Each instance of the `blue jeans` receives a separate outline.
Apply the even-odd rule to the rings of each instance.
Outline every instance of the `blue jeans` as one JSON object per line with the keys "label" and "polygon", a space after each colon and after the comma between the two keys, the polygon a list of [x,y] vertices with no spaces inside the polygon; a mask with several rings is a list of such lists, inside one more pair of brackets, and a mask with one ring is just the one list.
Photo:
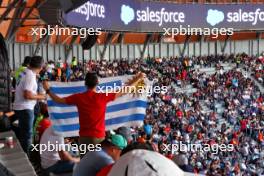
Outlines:
{"label": "blue jeans", "polygon": [[33,125],[34,121],[34,111],[32,110],[26,109],[28,110],[17,110],[15,111],[15,115],[19,122],[18,128],[19,134],[18,133],[18,138],[22,147],[24,151],[24,152],[28,153],[31,145],[32,143]]}
{"label": "blue jeans", "polygon": [[45,168],[45,173],[47,174],[52,173],[57,174],[68,173],[73,171],[73,168],[75,163],[74,163],[70,161],[60,161],[62,160],[59,161],[55,164],[46,169]]}

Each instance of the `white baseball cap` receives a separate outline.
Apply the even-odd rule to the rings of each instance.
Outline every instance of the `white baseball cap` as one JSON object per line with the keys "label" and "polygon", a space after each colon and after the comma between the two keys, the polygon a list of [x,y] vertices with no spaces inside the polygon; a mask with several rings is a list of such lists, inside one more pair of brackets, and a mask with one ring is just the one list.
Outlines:
{"label": "white baseball cap", "polygon": [[108,175],[109,176],[193,176],[198,174],[196,174],[188,173],[181,170],[174,162],[162,155],[156,152],[145,150],[138,149],[131,151],[122,156],[113,166],[111,170]]}

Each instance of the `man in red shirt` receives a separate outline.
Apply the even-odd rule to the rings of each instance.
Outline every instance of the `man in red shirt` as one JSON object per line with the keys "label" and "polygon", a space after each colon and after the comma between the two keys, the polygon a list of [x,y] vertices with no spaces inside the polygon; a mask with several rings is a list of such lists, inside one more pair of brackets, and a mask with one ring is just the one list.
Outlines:
{"label": "man in red shirt", "polygon": [[[97,144],[103,141],[105,137],[105,118],[106,106],[108,102],[112,101],[128,92],[123,91],[129,89],[124,88],[117,93],[97,93],[96,88],[98,84],[98,79],[95,73],[87,73],[85,79],[85,85],[88,89],[86,92],[74,94],[64,98],[58,96],[51,92],[49,88],[49,84],[46,82],[43,83],[43,87],[46,91],[48,95],[52,98],[52,100],[58,103],[66,104],[71,105],[76,105],[78,110],[79,115],[80,131],[79,130],[80,139],[79,137],[80,144],[87,144],[85,145],[93,144]],[[144,73],[139,73],[131,80],[127,86],[135,86],[142,81],[144,77]]]}
{"label": "man in red shirt", "polygon": [[242,119],[240,122],[240,129],[242,132],[246,132],[248,123],[248,120],[246,119]]}

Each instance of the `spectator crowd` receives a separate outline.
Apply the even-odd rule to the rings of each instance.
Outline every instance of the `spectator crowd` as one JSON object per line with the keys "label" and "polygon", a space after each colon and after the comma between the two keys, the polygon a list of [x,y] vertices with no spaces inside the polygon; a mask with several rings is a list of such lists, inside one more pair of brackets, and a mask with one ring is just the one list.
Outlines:
{"label": "spectator crowd", "polygon": [[[70,163],[78,163],[76,168],[68,163],[64,166],[70,167],[74,174],[80,176],[92,173],[97,176],[110,174],[117,176],[129,171],[137,172],[138,168],[144,168],[141,174],[147,173],[147,167],[152,172],[156,171],[160,173],[169,171],[178,166],[183,171],[201,174],[212,175],[264,175],[264,96],[260,89],[255,83],[252,77],[264,85],[263,57],[252,57],[245,54],[237,55],[224,55],[201,57],[179,58],[157,58],[137,59],[130,61],[124,59],[111,61],[103,60],[98,61],[89,60],[84,63],[78,62],[77,58],[73,58],[71,63],[65,63],[60,60],[56,62],[51,61],[47,62],[39,74],[39,92],[43,91],[40,84],[43,80],[67,82],[84,80],[86,72],[95,72],[101,78],[143,72],[147,75],[148,79],[153,81],[153,86],[167,86],[167,92],[153,93],[149,98],[143,127],[122,127],[115,131],[107,132],[107,140],[102,143],[103,153],[89,153],[80,160],[72,155],[76,155],[69,152],[48,154],[40,158],[47,160],[53,157],[57,160],[70,161]],[[35,120],[34,135],[35,142],[41,142],[56,138],[49,127],[51,124],[45,101],[40,100],[35,109],[35,113],[38,118]],[[190,144],[208,145],[211,149],[207,150],[200,149],[192,150],[186,148]],[[175,151],[165,146],[185,144],[184,150]],[[41,161],[50,172],[55,171],[49,167],[57,162],[48,161]],[[215,150],[213,146],[229,146],[232,150]],[[158,164],[159,162],[168,162],[166,167],[160,166],[158,170],[152,163]],[[77,140],[60,138],[61,143],[70,143]],[[208,73],[202,68],[214,68],[214,74]],[[233,67],[228,70],[223,67],[222,63],[228,64]],[[124,164],[131,165],[132,170],[126,171]],[[19,80],[19,73],[16,73],[14,83]],[[133,158],[144,165],[136,164]],[[145,161],[142,155],[146,156]],[[172,161],[177,165],[172,165]],[[120,173],[116,172],[119,168]],[[163,171],[159,171],[161,167]],[[151,159],[152,157],[158,160]],[[250,73],[250,75],[243,74]]]}

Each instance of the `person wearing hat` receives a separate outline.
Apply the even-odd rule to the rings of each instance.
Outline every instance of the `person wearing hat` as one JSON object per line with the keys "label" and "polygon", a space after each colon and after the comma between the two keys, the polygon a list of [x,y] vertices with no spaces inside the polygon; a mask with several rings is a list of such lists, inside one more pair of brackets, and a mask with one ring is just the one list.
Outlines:
{"label": "person wearing hat", "polygon": [[101,143],[101,150],[97,151],[93,151],[87,152],[80,162],[74,170],[73,172],[73,176],[88,176],[86,175],[92,176],[96,176],[97,173],[104,167],[112,164],[119,159],[121,153],[123,149],[127,146],[127,141],[122,135],[114,134],[112,135],[111,135],[107,138]]}

